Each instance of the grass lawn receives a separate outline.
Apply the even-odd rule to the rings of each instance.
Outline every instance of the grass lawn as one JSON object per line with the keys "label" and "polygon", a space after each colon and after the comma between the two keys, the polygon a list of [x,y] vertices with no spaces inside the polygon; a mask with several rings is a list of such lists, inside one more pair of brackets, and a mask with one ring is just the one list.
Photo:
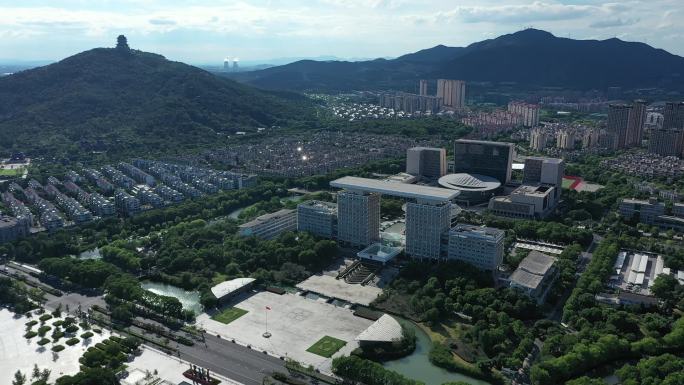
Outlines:
{"label": "grass lawn", "polygon": [[212,316],[211,319],[226,324],[228,324],[248,313],[248,311],[236,307],[232,307],[224,310],[219,313]]}
{"label": "grass lawn", "polygon": [[307,351],[318,355],[324,357],[329,358],[344,346],[346,345],[346,342],[329,336],[325,336],[312,345]]}
{"label": "grass lawn", "polygon": [[23,174],[24,168],[18,168],[10,169],[0,168],[0,176],[18,176]]}

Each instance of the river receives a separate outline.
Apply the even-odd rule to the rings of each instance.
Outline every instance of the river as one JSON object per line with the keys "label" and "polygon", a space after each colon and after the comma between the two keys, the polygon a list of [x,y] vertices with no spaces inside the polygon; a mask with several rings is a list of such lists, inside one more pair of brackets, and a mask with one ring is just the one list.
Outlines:
{"label": "river", "polygon": [[400,359],[384,362],[383,366],[407,377],[424,382],[427,385],[441,385],[448,382],[463,381],[470,384],[477,385],[490,385],[488,382],[472,378],[462,374],[450,372],[434,365],[430,362],[428,356],[432,346],[432,342],[427,334],[421,329],[414,324],[408,321],[403,321],[404,325],[410,327],[415,331],[416,337],[416,350],[410,355]]}

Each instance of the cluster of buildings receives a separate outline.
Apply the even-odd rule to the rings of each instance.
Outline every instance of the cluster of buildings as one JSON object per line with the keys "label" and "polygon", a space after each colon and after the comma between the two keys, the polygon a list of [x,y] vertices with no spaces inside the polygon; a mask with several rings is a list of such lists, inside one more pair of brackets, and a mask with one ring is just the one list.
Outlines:
{"label": "cluster of buildings", "polygon": [[670,229],[681,232],[684,232],[684,203],[673,203],[671,212],[668,212],[666,205],[655,197],[652,197],[647,200],[642,200],[631,198],[626,198],[621,201],[619,205],[619,214],[624,218],[628,220],[634,220],[648,225],[657,226],[664,229]]}
{"label": "cluster of buildings", "polygon": [[380,93],[378,97],[378,105],[382,108],[386,108],[396,111],[402,111],[408,114],[423,113],[438,113],[441,109],[454,110],[459,110],[464,108],[465,104],[465,92],[466,86],[465,82],[461,80],[443,79],[437,79],[436,95],[428,95],[428,80],[419,80],[419,94],[400,92],[390,92]]}
{"label": "cluster of buildings", "polygon": [[626,174],[639,176],[645,178],[665,178],[669,180],[674,180],[684,175],[684,161],[674,156],[663,156],[655,154],[630,153],[619,155],[619,156],[601,161],[601,165],[607,169],[621,172]]}
{"label": "cluster of buildings", "polygon": [[663,156],[671,156],[682,157],[684,154],[684,102],[667,102],[664,109],[661,126],[651,130],[651,134],[648,149],[650,153],[657,154]]}
{"label": "cluster of buildings", "polygon": [[[84,176],[73,170],[66,172],[63,181],[50,175],[45,186],[34,179],[28,180],[26,189],[14,182],[9,185],[8,191],[2,194],[2,201],[14,217],[9,217],[0,213],[3,223],[0,237],[0,241],[12,240],[29,233],[31,229],[53,231],[68,225],[79,225],[97,218],[119,215],[124,216],[133,216],[144,210],[161,207],[182,201],[187,198],[193,198],[223,190],[240,189],[254,186],[257,182],[256,176],[138,159],[131,164],[122,162],[115,166],[107,165],[98,170],[93,168],[84,168],[82,172]],[[35,218],[28,206],[32,206],[38,214]]]}
{"label": "cluster of buildings", "polygon": [[251,174],[282,177],[298,177],[325,174],[344,168],[356,167],[372,161],[402,156],[408,148],[415,146],[420,143],[413,139],[397,136],[362,134],[324,131],[305,135],[299,134],[263,138],[257,143],[244,143],[221,150],[215,150],[206,154],[206,158],[213,162],[220,163]]}
{"label": "cluster of buildings", "polygon": [[461,118],[461,122],[476,129],[478,137],[485,138],[489,138],[499,134],[507,132],[517,127],[533,127],[539,124],[540,105],[535,104],[531,104],[519,101],[510,101],[506,110],[499,109],[489,112],[482,111],[470,112]]}

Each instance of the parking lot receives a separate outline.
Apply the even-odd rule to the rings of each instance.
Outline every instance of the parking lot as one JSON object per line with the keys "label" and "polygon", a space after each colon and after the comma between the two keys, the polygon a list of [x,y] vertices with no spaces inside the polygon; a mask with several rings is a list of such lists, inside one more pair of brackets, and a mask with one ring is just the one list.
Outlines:
{"label": "parking lot", "polygon": [[[316,300],[310,299],[294,294],[279,295],[268,292],[251,292],[235,299],[227,307],[237,307],[246,311],[246,314],[227,324],[212,320],[209,314],[204,313],[197,317],[197,323],[211,334],[218,335],[225,339],[234,339],[239,343],[250,345],[253,349],[264,350],[276,355],[293,359],[307,365],[311,365],[324,372],[329,372],[332,358],[327,358],[306,351],[325,335],[347,342],[333,357],[343,354],[348,354],[358,346],[354,339],[374,322],[355,316],[351,310]],[[268,338],[262,336],[267,330],[272,335]],[[268,316],[268,328],[266,323]]]}

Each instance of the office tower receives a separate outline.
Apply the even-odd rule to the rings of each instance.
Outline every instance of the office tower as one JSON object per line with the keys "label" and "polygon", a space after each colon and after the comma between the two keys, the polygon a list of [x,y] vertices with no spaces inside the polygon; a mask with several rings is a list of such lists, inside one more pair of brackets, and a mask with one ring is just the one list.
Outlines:
{"label": "office tower", "polygon": [[562,179],[564,175],[564,160],[555,158],[529,157],[525,160],[525,164],[523,176],[523,184],[535,184],[550,185],[555,187],[554,200],[558,200],[560,196],[562,184]]}
{"label": "office tower", "polygon": [[612,144],[612,149],[621,149],[626,148],[626,144],[627,132],[629,124],[629,117],[633,106],[622,104],[610,104],[609,109],[607,127],[607,132],[613,136],[614,140]]}
{"label": "office tower", "polygon": [[338,240],[357,246],[366,246],[380,239],[379,233],[380,219],[380,195],[373,193],[349,191],[344,190],[337,194],[338,232]]}
{"label": "office tower", "polygon": [[239,70],[238,60],[236,57],[234,60],[233,58],[233,62],[232,71],[234,72],[238,72]]}
{"label": "office tower", "polygon": [[466,224],[458,224],[449,231],[448,250],[448,259],[463,261],[473,265],[482,270],[496,270],[503,261],[505,232],[499,229],[487,227],[483,227]]}
{"label": "office tower", "polygon": [[407,254],[415,258],[440,259],[441,240],[442,234],[448,230],[451,222],[451,208],[452,206],[450,202],[440,202],[420,201],[414,202],[407,202],[406,207],[406,243],[405,250]]}
{"label": "office tower", "polygon": [[558,149],[570,150],[574,149],[575,143],[575,132],[570,129],[560,130],[557,137],[557,141],[556,145]]}
{"label": "office tower", "polygon": [[531,104],[519,101],[512,101],[508,103],[507,110],[509,112],[518,115],[520,118],[520,124],[526,127],[533,127],[539,125],[539,116],[540,106],[536,104]]}
{"label": "office tower", "polygon": [[407,150],[407,163],[406,172],[409,174],[430,179],[438,179],[446,174],[446,150],[442,148],[414,147]]}
{"label": "office tower", "polygon": [[337,207],[334,203],[312,200],[301,203],[297,207],[297,230],[310,232],[315,235],[327,238],[332,238],[336,235],[337,217]]}
{"label": "office tower", "polygon": [[419,95],[422,96],[427,96],[428,94],[428,90],[427,92],[428,87],[427,80],[420,80],[419,83]]}
{"label": "office tower", "polygon": [[442,99],[442,102],[444,106],[455,108],[463,108],[465,105],[465,82],[461,80],[438,79],[437,84],[437,97]]}
{"label": "office tower", "polygon": [[586,130],[582,139],[582,148],[585,149],[594,148],[599,147],[600,130],[593,128]]}
{"label": "office tower", "polygon": [[225,72],[228,72],[230,68],[230,60],[227,58],[225,58],[223,64],[223,68]]}
{"label": "office tower", "polygon": [[642,100],[635,100],[629,114],[627,131],[625,141],[625,147],[631,147],[640,146],[643,138],[643,131],[647,113],[646,108],[646,101]]}
{"label": "office tower", "polygon": [[530,148],[534,150],[539,152],[543,151],[546,147],[547,140],[547,136],[546,131],[542,128],[535,128],[530,131]]}
{"label": "office tower", "polygon": [[455,141],[454,148],[454,173],[463,173],[478,174],[495,178],[503,184],[509,183],[511,177],[512,161],[514,154],[514,149],[513,144],[497,142],[486,141],[466,140],[460,139]]}

